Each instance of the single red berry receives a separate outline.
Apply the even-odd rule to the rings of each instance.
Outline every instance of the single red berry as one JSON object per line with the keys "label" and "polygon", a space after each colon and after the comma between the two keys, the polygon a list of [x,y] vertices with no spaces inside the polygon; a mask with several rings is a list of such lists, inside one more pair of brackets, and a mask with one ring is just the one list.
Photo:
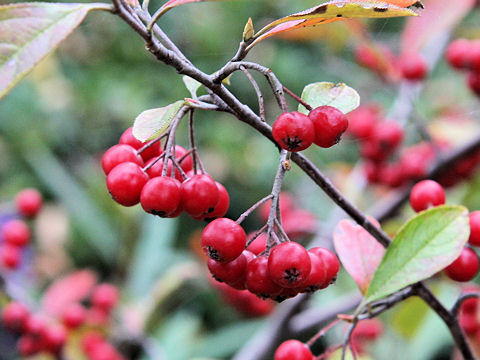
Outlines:
{"label": "single red berry", "polygon": [[354,110],[347,115],[348,123],[348,127],[346,131],[352,136],[359,139],[364,139],[370,137],[372,134],[376,124],[379,120],[379,109],[375,106],[372,105],[368,106],[361,106]]}
{"label": "single red berry", "polygon": [[219,193],[219,198],[218,202],[213,209],[213,210],[204,215],[200,216],[198,220],[208,219],[207,220],[223,217],[227,213],[230,203],[230,198],[228,193],[224,186],[220,182],[215,182]]}
{"label": "single red berry", "polygon": [[182,183],[181,188],[181,202],[184,210],[190,215],[195,217],[203,215],[213,211],[219,200],[219,192],[215,181],[207,174],[198,174],[200,175],[195,175]]}
{"label": "single red berry", "polygon": [[34,355],[38,353],[42,350],[43,344],[36,339],[32,336],[27,334],[28,335],[22,335],[19,339],[17,343],[17,349],[20,355],[25,357]]}
{"label": "single red berry", "polygon": [[346,116],[341,111],[334,107],[330,106],[320,106],[310,111],[308,116],[314,125],[315,133],[314,143],[321,147],[328,148],[338,143],[342,135],[346,130],[348,126],[348,121]]}
{"label": "single red berry", "polygon": [[137,155],[136,150],[132,147],[128,145],[124,144],[119,144],[113,146],[105,152],[102,158],[102,169],[107,176],[111,170],[118,165],[122,163],[129,162],[135,163],[140,166],[145,165],[141,157],[142,156]]}
{"label": "single red berry", "polygon": [[62,349],[67,339],[67,330],[62,326],[56,325],[54,326],[48,326],[45,331],[44,345],[44,349],[52,354],[58,354]]}
{"label": "single red berry", "polygon": [[119,356],[118,352],[112,345],[105,341],[95,345],[89,355],[90,359],[91,360],[119,360]]}
{"label": "single red berry", "polygon": [[[144,168],[147,169],[146,172],[150,178],[161,177],[163,173],[164,162],[163,158],[157,161],[157,158],[153,158],[148,160]],[[172,169],[175,167],[170,159],[168,163],[166,174],[165,176],[170,177],[172,176]],[[185,179],[179,170],[175,168],[175,172],[174,176],[179,182],[183,182]],[[154,162],[154,163],[151,167],[150,165]]]}
{"label": "single red berry", "polygon": [[179,207],[181,198],[180,191],[181,183],[176,179],[168,177],[155,177],[148,180],[141,191],[140,202],[144,210],[148,213],[162,217],[167,217],[174,213]]}
{"label": "single red berry", "polygon": [[233,220],[226,218],[219,218],[208,224],[202,233],[201,238],[202,247],[207,256],[214,260],[221,262],[229,262],[240,256],[245,248],[246,242],[246,234],[242,227]]}
{"label": "single red berry", "polygon": [[379,175],[379,182],[392,188],[396,188],[402,185],[406,179],[405,180],[403,169],[400,164],[396,163],[397,164],[384,164],[381,168]]}
{"label": "single red berry", "polygon": [[252,293],[260,297],[265,298],[272,297],[278,294],[282,291],[282,287],[273,281],[270,275],[268,268],[268,257],[262,256],[254,259],[248,263],[247,267],[245,283],[248,290]]}
{"label": "single red berry", "polygon": [[93,306],[104,310],[109,311],[115,307],[119,298],[119,292],[116,286],[107,283],[103,283],[96,286],[91,297],[91,301]]}
{"label": "single red berry", "polygon": [[295,242],[284,242],[274,247],[270,254],[268,261],[268,267],[270,275],[273,281],[285,288],[293,288],[301,286],[307,279],[311,270],[311,265],[310,256],[303,246]]}
{"label": "single red berry", "polygon": [[340,263],[336,255],[331,251],[325,248],[319,247],[314,247],[308,251],[318,256],[322,259],[325,266],[326,272],[326,281],[321,288],[323,289],[336,280],[337,275],[340,268]]}
{"label": "single red berry", "polygon": [[379,148],[383,153],[389,154],[399,146],[403,139],[403,130],[401,126],[397,123],[392,121],[384,121],[377,124],[374,129],[372,137],[373,137],[373,140]]}
{"label": "single red berry", "polygon": [[244,282],[247,264],[247,260],[246,256],[242,253],[235,259],[230,262],[225,263],[221,263],[210,258],[207,263],[208,268],[213,277],[218,281],[228,283],[236,283],[240,281]]}
{"label": "single red berry", "polygon": [[383,326],[381,321],[377,319],[365,319],[358,322],[354,330],[353,329],[352,337],[359,339],[365,340],[372,341],[376,339],[382,335],[383,331]]}
{"label": "single red berry", "polygon": [[480,96],[480,70],[476,71],[473,71],[469,73],[467,80],[468,85],[471,90],[478,96]]}
{"label": "single red berry", "polygon": [[463,39],[457,39],[448,45],[445,56],[448,62],[451,66],[457,69],[464,69],[468,67],[468,55],[471,45],[469,40]]}
{"label": "single red berry", "polygon": [[[248,245],[246,249],[253,253],[253,254],[258,255],[266,250],[266,243],[267,237],[266,233],[262,233],[254,240]],[[255,234],[253,233],[248,235],[247,243]]]}
{"label": "single red berry", "polygon": [[399,60],[399,66],[402,74],[405,79],[413,81],[419,81],[425,79],[428,72],[428,66],[423,56],[417,53],[413,52],[409,52],[402,55]]}
{"label": "single red berry", "polygon": [[135,206],[140,200],[140,195],[144,185],[145,185],[148,180],[148,175],[142,170],[138,164],[127,162],[118,165],[108,173],[106,181],[108,189],[113,199],[118,203],[124,206]]}
{"label": "single red berry", "polygon": [[301,292],[305,292],[310,293],[322,288],[325,283],[331,279],[327,279],[327,268],[324,263],[323,258],[310,251],[307,253],[309,253],[311,264],[311,270],[307,279],[301,286],[299,290]]}
{"label": "single red berry", "polygon": [[24,221],[15,219],[7,222],[2,226],[0,231],[3,239],[8,244],[19,247],[22,247],[28,244],[31,236],[29,227]]}
{"label": "single red berry", "polygon": [[313,142],[315,135],[315,130],[312,122],[309,117],[299,112],[287,112],[280,115],[274,123],[272,127],[272,134],[277,143],[284,149],[294,152],[302,151],[310,146]]}
{"label": "single red berry", "polygon": [[23,216],[29,218],[35,217],[42,207],[43,203],[43,199],[42,196],[38,190],[32,188],[24,189],[17,194],[15,198],[16,207],[19,213]]}
{"label": "single red berry", "polygon": [[362,165],[365,176],[369,183],[370,183],[374,184],[379,182],[380,178],[381,169],[383,164],[372,161],[367,160]]}
{"label": "single red berry", "polygon": [[445,194],[444,190],[442,186],[436,182],[432,180],[424,180],[417,183],[412,189],[410,195],[410,203],[413,209],[417,212],[425,210],[432,206],[436,206],[441,205],[445,203]]}
{"label": "single red berry", "polygon": [[[462,302],[460,309],[461,312],[469,314],[476,314],[478,310],[479,300],[479,298],[468,298]],[[478,293],[478,289],[473,290]],[[465,291],[468,292],[470,291]]]}
{"label": "single red berry", "polygon": [[467,313],[463,313],[461,312],[458,316],[459,323],[461,327],[466,334],[471,335],[475,334],[480,328],[480,324],[477,318],[476,314]]}
{"label": "single red berry", "polygon": [[85,308],[81,304],[77,303],[73,303],[64,309],[62,315],[62,319],[64,324],[69,328],[76,328],[84,324],[87,316],[87,312]]}
{"label": "single red berry", "polygon": [[455,261],[445,268],[445,273],[450,279],[461,282],[466,282],[471,280],[477,275],[479,268],[479,260],[476,254],[472,249],[465,247],[462,251],[460,255]]}
{"label": "single red berry", "polygon": [[97,346],[105,341],[105,340],[102,334],[98,332],[92,330],[87,332],[82,336],[81,341],[81,346],[85,353],[89,354],[92,353],[93,349]]}
{"label": "single red berry", "polygon": [[[142,142],[135,138],[132,133],[133,127],[129,127],[121,136],[118,144],[124,144],[128,145],[132,147],[136,150],[139,150],[149,142]],[[147,161],[152,158],[161,155],[162,152],[161,143],[160,141],[157,141],[140,153],[143,161]]]}
{"label": "single red berry", "polygon": [[1,316],[2,323],[5,328],[9,330],[14,332],[21,333],[25,331],[27,321],[30,315],[29,310],[22,304],[18,302],[12,301],[3,308]]}
{"label": "single red berry", "polygon": [[307,345],[297,340],[287,340],[280,345],[275,352],[274,356],[274,360],[313,360],[314,357],[311,351]]}
{"label": "single red berry", "polygon": [[473,246],[480,246],[480,211],[478,210],[470,213],[469,216],[470,234],[468,242]]}
{"label": "single red berry", "polygon": [[176,145],[175,146],[174,151],[175,157],[179,163],[184,172],[187,172],[193,169],[193,159],[190,155],[186,155],[188,151],[184,148],[182,146]]}
{"label": "single red berry", "polygon": [[416,145],[409,147],[403,150],[400,159],[400,164],[401,170],[405,179],[411,179],[415,180],[426,176],[430,165],[435,159],[435,152],[431,144],[425,143],[421,143]]}
{"label": "single red berry", "polygon": [[21,261],[22,255],[22,251],[19,247],[5,243],[0,246],[0,262],[2,266],[8,269],[16,269],[19,265]]}

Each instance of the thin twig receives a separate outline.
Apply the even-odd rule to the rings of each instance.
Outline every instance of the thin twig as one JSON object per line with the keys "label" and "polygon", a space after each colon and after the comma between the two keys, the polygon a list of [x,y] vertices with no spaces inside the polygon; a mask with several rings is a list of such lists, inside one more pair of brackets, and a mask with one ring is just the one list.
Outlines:
{"label": "thin twig", "polygon": [[310,105],[303,100],[290,90],[284,86],[283,85],[283,90],[294,99],[305,107],[308,111],[312,111],[313,109]]}
{"label": "thin twig", "polygon": [[322,329],[315,335],[309,340],[308,340],[306,344],[311,347],[319,339],[323,336],[332,328],[341,321],[340,319],[336,319],[327,325]]}
{"label": "thin twig", "polygon": [[[345,336],[342,346],[341,360],[345,360],[346,353],[347,347],[349,347],[351,337],[354,330],[356,326],[357,322],[355,320],[349,327],[349,328]],[[352,355],[353,353],[353,348],[352,350]]]}
{"label": "thin twig", "polygon": [[269,200],[273,198],[273,196],[274,195],[270,194],[269,195],[261,199],[254,204],[248,209],[243,213],[240,216],[236,221],[237,224],[241,224],[248,216],[260,206]]}
{"label": "thin twig", "polygon": [[265,122],[265,110],[263,96],[259,87],[257,83],[250,73],[244,68],[246,67],[241,66],[240,68],[245,74],[251,83],[257,95],[259,106],[259,114],[261,121]]}

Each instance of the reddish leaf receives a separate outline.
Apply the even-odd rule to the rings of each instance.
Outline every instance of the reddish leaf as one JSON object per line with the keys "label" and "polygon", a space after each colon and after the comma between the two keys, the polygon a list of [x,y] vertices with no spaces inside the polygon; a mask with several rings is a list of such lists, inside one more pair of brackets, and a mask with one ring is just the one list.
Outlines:
{"label": "reddish leaf", "polygon": [[46,313],[54,317],[60,316],[66,307],[72,303],[80,301],[89,295],[98,280],[94,272],[89,270],[80,270],[66,276],[57,280],[45,291],[42,302],[42,307],[45,312]]}
{"label": "reddish leaf", "polygon": [[427,0],[425,9],[422,13],[421,17],[409,19],[403,32],[402,37],[402,52],[418,51],[428,44],[436,41],[438,36],[442,36],[445,32],[449,31],[465,16],[469,13],[475,4],[475,0]]}
{"label": "reddish leaf", "polygon": [[337,226],[334,232],[334,243],[335,249],[343,266],[356,282],[362,294],[365,294],[368,288],[375,271],[383,257],[385,250],[382,245],[363,228],[352,221],[344,219]]}

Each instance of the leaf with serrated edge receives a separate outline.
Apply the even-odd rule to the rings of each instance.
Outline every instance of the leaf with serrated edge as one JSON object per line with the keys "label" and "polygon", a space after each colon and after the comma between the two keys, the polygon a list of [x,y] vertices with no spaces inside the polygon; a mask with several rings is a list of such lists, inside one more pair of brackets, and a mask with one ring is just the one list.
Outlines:
{"label": "leaf with serrated edge", "polygon": [[143,142],[152,139],[158,136],[165,130],[166,130],[173,119],[184,104],[183,99],[164,107],[146,110],[137,116],[134,122],[132,133],[135,138]]}
{"label": "leaf with serrated edge", "polygon": [[0,99],[4,97],[33,67],[56,48],[82,21],[90,10],[107,9],[110,5],[97,3],[87,4],[31,3],[21,3],[0,6]]}
{"label": "leaf with serrated edge", "polygon": [[371,235],[364,229],[353,221],[344,219],[339,222],[335,229],[333,234],[335,250],[343,266],[357,284],[362,294],[365,294],[377,267],[381,261],[385,252],[385,248]]}
{"label": "leaf with serrated edge", "polygon": [[186,75],[182,77],[184,83],[187,89],[193,97],[196,97],[196,94],[198,90],[202,84],[196,80]]}
{"label": "leaf with serrated edge", "polygon": [[468,210],[462,206],[443,205],[424,211],[408,221],[399,231],[394,240],[390,245],[372,280],[364,300],[364,304],[383,298],[409,285],[428,278],[440,271],[453,262],[460,254],[469,237],[469,231]]}
{"label": "leaf with serrated edge", "polygon": [[[247,47],[250,48],[259,42],[267,38],[282,32],[300,28],[319,25],[350,18],[357,18],[361,17],[370,18],[386,18],[391,17],[414,16],[419,15],[414,11],[424,6],[418,1],[406,7],[394,5],[386,1],[366,0],[359,1],[349,0],[335,0],[323,3],[309,9],[281,18],[270,23],[254,35],[254,41]],[[396,3],[401,3],[397,0]],[[407,4],[410,2],[403,2]]]}
{"label": "leaf with serrated edge", "polygon": [[[317,82],[318,83],[313,83],[306,86],[303,91],[301,97],[305,102],[314,108],[324,105],[328,105],[336,108],[345,114],[357,108],[360,103],[360,97],[356,90],[343,83]],[[298,111],[305,114],[310,113],[301,103],[298,108]]]}

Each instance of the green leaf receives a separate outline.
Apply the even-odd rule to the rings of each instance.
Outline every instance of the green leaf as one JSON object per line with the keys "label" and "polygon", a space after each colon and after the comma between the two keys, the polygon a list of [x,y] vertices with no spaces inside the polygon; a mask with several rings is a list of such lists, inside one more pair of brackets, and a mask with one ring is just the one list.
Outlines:
{"label": "green leaf", "polygon": [[462,206],[456,206],[444,205],[424,211],[408,221],[399,231],[393,242],[389,247],[372,280],[363,303],[371,302],[391,294],[409,285],[430,277],[452,263],[460,254],[469,236],[468,210]]}
{"label": "green leaf", "polygon": [[34,3],[21,3],[0,6],[0,99],[6,95],[35,65],[50,53],[79,25],[90,10],[101,9],[109,9],[110,5],[106,4],[82,4]]}
{"label": "green leaf", "polygon": [[[301,97],[305,102],[314,108],[319,106],[328,105],[336,108],[345,114],[357,108],[360,103],[360,97],[356,90],[343,83],[317,82],[318,83],[313,83],[306,86],[303,91]],[[309,112],[301,103],[298,108],[299,112],[306,114]]]}
{"label": "green leaf", "polygon": [[182,77],[184,83],[186,87],[192,96],[192,97],[196,98],[196,95],[198,90],[202,84],[196,80],[186,75]]}
{"label": "green leaf", "polygon": [[164,107],[146,110],[144,111],[135,119],[133,127],[133,133],[134,137],[143,142],[154,138],[161,134],[165,130],[167,129],[171,122],[184,104],[184,100],[180,100]]}

